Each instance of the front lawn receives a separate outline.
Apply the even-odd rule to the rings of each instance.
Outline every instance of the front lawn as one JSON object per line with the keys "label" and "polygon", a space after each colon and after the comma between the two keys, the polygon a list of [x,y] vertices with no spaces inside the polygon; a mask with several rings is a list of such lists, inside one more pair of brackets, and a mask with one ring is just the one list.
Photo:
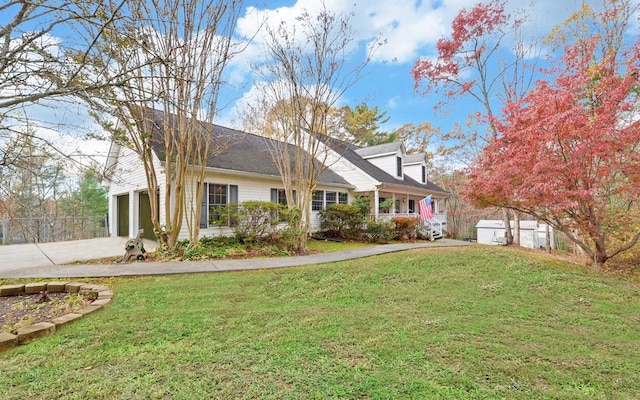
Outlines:
{"label": "front lawn", "polygon": [[42,399],[323,399],[334,398],[357,399],[538,399],[640,399],[639,369],[640,347],[640,284],[637,277],[595,274],[584,268],[516,249],[476,246],[460,248],[422,249],[338,263],[286,269],[141,278],[100,280],[115,290],[115,300],[103,310],[65,327],[54,335],[0,354],[0,386],[3,399],[37,398]]}

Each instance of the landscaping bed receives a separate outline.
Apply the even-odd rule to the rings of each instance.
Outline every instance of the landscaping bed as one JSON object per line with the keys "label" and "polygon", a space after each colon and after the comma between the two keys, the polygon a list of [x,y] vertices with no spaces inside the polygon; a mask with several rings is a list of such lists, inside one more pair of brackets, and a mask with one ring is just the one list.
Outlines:
{"label": "landscaping bed", "polygon": [[94,285],[78,282],[38,282],[36,283],[5,285],[0,286],[0,351],[6,350],[21,344],[26,344],[37,338],[54,333],[57,328],[99,309],[111,301],[113,294],[109,288],[99,285]]}

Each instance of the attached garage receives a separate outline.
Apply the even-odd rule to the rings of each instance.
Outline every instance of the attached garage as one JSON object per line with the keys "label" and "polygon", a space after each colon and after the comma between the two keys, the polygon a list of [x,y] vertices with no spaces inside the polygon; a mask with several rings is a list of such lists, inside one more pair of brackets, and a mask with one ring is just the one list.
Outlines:
{"label": "attached garage", "polygon": [[129,237],[129,194],[122,195],[116,196],[117,218],[117,236],[122,237]]}
{"label": "attached garage", "polygon": [[152,219],[150,200],[148,192],[140,192],[139,195],[139,228],[144,230],[142,237],[146,239],[156,240]]}

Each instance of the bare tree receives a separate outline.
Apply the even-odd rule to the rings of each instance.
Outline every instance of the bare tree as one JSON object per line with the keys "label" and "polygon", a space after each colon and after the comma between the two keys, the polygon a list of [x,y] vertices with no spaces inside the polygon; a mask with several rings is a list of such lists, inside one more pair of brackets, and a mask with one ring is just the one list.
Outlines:
{"label": "bare tree", "polygon": [[[27,125],[34,127],[34,117],[26,107],[36,102],[53,98],[59,101],[68,100],[78,93],[86,94],[95,89],[113,83],[105,80],[88,79],[82,74],[91,56],[96,50],[95,42],[118,15],[125,0],[99,0],[84,2],[57,0],[36,0],[14,1],[10,0],[0,3],[0,13],[3,17],[3,22],[0,26],[0,144],[7,145],[15,136],[24,132],[23,127]],[[36,128],[28,133],[42,145],[50,147],[57,153],[63,153],[53,142],[40,137]],[[4,150],[0,150],[0,166],[5,166],[13,161]]]}
{"label": "bare tree", "polygon": [[63,185],[65,181],[65,161],[55,153],[51,153],[49,148],[40,146],[33,138],[33,134],[26,129],[25,133],[14,135],[6,151],[7,157],[13,161],[0,171],[0,215],[8,216],[14,219],[13,228],[14,234],[21,236],[23,242],[38,242],[45,241],[43,234],[46,230],[47,219],[58,217],[58,201],[63,193]]}
{"label": "bare tree", "polygon": [[[154,0],[134,0],[127,3],[126,18],[119,20],[100,43],[101,57],[93,62],[95,70],[104,74],[103,70],[109,71],[108,75],[126,75],[126,84],[103,91],[99,99],[88,99],[97,111],[98,120],[113,134],[112,139],[132,149],[143,162],[149,193],[158,193],[160,179],[164,179],[164,202],[159,202],[157,196],[150,195],[153,224],[161,243],[170,247],[175,245],[184,221],[186,221],[192,243],[198,240],[204,177],[207,160],[223,149],[220,145],[212,146],[209,132],[202,127],[212,122],[218,111],[218,94],[224,84],[222,74],[232,57],[242,50],[243,46],[232,37],[242,6],[242,0],[215,1],[181,0],[176,1]],[[154,162],[154,147],[160,145],[164,157],[162,175]],[[104,115],[115,116],[117,123],[110,119]],[[164,213],[160,212],[160,203],[164,203]]]}
{"label": "bare tree", "polygon": [[[329,10],[323,1],[317,14],[306,10],[291,23],[283,21],[275,25],[268,26],[265,31],[266,63],[252,66],[262,80],[257,83],[261,96],[250,108],[245,126],[253,126],[256,131],[262,132],[272,140],[267,141],[274,161],[281,175],[289,208],[297,211],[299,217],[292,222],[295,240],[294,250],[305,250],[310,227],[311,211],[311,200],[320,176],[327,167],[328,155],[322,145],[322,139],[332,125],[331,111],[348,88],[358,81],[364,68],[370,62],[371,50],[380,43],[374,40],[365,58],[355,64],[348,64],[358,50],[350,24],[351,14],[338,14]],[[256,123],[255,116],[262,116]]]}

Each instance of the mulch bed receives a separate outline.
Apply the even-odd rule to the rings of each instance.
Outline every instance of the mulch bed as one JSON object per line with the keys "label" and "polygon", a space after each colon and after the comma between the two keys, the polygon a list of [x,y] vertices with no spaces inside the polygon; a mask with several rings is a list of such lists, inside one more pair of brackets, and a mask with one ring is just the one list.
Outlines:
{"label": "mulch bed", "polygon": [[40,322],[47,322],[54,318],[79,310],[91,301],[78,294],[60,292],[58,293],[47,293],[46,297],[49,301],[43,301],[43,294],[26,294],[18,296],[8,296],[0,297],[0,332],[5,332],[16,333],[19,327],[25,327]]}

